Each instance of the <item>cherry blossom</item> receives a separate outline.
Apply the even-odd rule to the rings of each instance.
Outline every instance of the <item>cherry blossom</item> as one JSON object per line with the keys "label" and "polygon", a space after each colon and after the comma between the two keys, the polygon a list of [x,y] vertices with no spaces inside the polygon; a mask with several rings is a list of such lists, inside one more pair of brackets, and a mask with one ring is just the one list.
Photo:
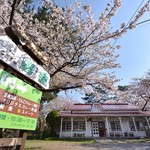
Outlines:
{"label": "cherry blossom", "polygon": [[[106,9],[100,14],[99,19],[95,21],[90,5],[83,6],[80,2],[76,1],[76,7],[68,6],[64,9],[60,7],[55,4],[50,0],[43,0],[42,6],[48,9],[46,16],[45,15],[46,20],[39,20],[37,16],[35,19],[36,10],[32,9],[31,11],[24,11],[24,7],[25,1],[22,0],[21,3],[16,6],[15,13],[13,19],[13,24],[19,24],[32,39],[37,46],[49,59],[49,64],[47,69],[51,77],[50,87],[47,91],[64,90],[75,88],[82,88],[80,87],[91,89],[89,86],[96,84],[109,86],[112,87],[117,80],[114,74],[110,74],[109,70],[114,69],[120,67],[120,66],[116,61],[119,56],[116,51],[121,46],[113,46],[109,39],[115,39],[119,38],[130,28],[136,27],[137,20],[142,17],[145,12],[149,11],[149,1],[144,5],[136,16],[131,22],[128,27],[124,22],[117,31],[111,31],[111,18],[115,16],[116,13],[121,6],[122,5],[121,0],[110,1],[106,7]],[[0,3],[0,27],[4,28],[8,26],[11,12],[11,3],[6,0],[1,0]]]}

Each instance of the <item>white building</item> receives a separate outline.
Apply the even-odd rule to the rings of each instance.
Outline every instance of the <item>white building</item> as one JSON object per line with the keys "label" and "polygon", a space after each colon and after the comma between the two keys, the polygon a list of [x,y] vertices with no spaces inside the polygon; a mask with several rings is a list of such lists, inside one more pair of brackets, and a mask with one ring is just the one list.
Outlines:
{"label": "white building", "polygon": [[119,103],[102,103],[84,104],[78,103],[80,104],[75,104],[70,107],[69,111],[64,111],[60,112],[61,121],[60,130],[60,137],[88,137],[86,138],[95,137],[100,137],[98,138],[105,137],[149,137],[150,135],[150,111],[141,111],[137,106],[129,105],[131,104]]}

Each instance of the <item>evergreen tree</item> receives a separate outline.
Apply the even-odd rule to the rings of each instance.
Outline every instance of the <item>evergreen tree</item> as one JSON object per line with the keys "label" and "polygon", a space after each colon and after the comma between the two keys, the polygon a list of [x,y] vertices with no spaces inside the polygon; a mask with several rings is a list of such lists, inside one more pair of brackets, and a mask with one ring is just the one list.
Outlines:
{"label": "evergreen tree", "polygon": [[105,86],[101,87],[96,86],[95,88],[94,86],[95,90],[95,91],[91,93],[87,94],[84,95],[86,96],[82,98],[85,103],[86,103],[101,102],[103,102],[101,103],[105,102],[110,99],[114,99],[115,97],[115,95],[113,91],[110,87]]}
{"label": "evergreen tree", "polygon": [[50,134],[54,136],[58,135],[58,133],[60,125],[60,119],[57,111],[55,110],[52,111],[48,114],[46,118],[46,122],[50,130]]}

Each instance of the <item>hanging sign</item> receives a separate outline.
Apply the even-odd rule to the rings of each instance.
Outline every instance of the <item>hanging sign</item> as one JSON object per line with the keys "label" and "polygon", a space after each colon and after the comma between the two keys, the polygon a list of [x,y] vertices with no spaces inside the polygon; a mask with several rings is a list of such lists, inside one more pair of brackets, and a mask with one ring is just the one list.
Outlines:
{"label": "hanging sign", "polygon": [[5,30],[6,33],[11,39],[14,38],[14,34],[19,40],[19,44],[20,42],[23,46],[22,48],[25,52],[29,53],[27,52],[30,52],[29,56],[31,53],[33,57],[34,54],[38,60],[39,61],[44,65],[48,66],[49,64],[49,60],[47,56],[44,56],[46,55],[42,52],[44,51],[40,51],[37,46],[36,46],[32,40],[26,33],[22,27],[22,25],[21,27],[18,23],[14,23],[16,24],[6,27]]}
{"label": "hanging sign", "polygon": [[28,54],[20,50],[12,40],[7,36],[0,36],[0,60],[2,61],[13,68],[18,71],[22,74],[29,78],[36,83],[45,89],[47,89],[49,88],[50,76],[48,72],[42,67],[35,62]]}
{"label": "hanging sign", "polygon": [[22,129],[25,130],[35,130],[37,121],[40,103],[42,92],[38,90],[26,83],[12,75],[5,71],[1,69],[0,70],[0,128]]}

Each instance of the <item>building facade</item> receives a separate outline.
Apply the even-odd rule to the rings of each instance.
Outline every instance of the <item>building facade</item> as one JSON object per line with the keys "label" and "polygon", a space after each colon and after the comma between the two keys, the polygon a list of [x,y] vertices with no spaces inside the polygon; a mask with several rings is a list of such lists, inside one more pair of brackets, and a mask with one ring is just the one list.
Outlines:
{"label": "building facade", "polygon": [[78,103],[80,104],[76,104],[72,105],[68,111],[61,111],[60,114],[61,119],[60,132],[60,137],[68,137],[72,138],[77,137],[92,138],[90,137],[97,138],[109,137],[115,138],[120,137],[149,137],[150,135],[150,111],[142,111],[136,106],[124,103],[102,103],[84,104]]}

